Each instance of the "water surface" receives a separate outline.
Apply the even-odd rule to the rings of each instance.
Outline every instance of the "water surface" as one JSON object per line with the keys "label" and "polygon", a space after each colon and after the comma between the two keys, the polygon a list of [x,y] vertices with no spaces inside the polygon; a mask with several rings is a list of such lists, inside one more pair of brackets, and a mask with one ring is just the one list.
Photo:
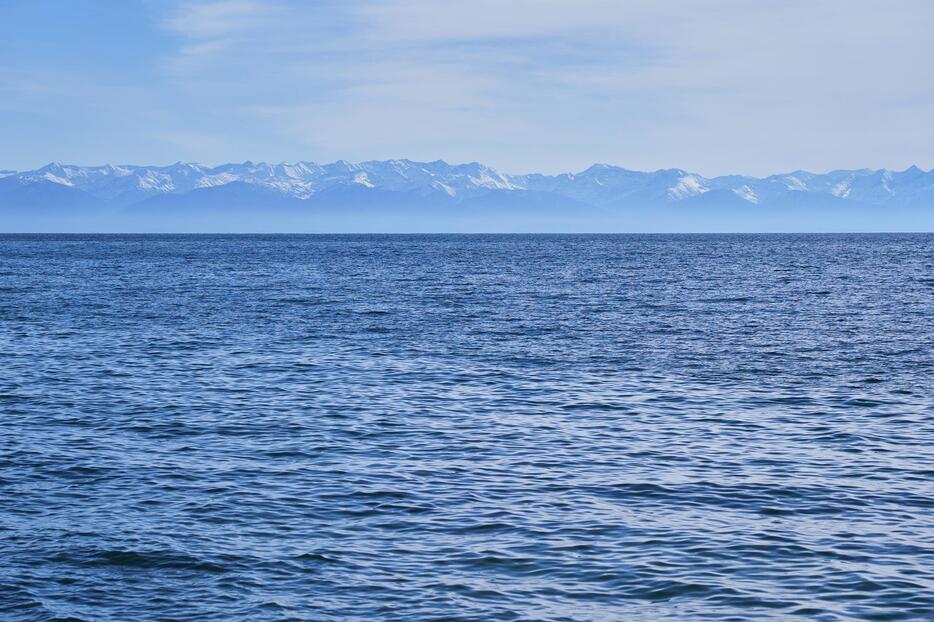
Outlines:
{"label": "water surface", "polygon": [[0,619],[13,621],[244,620],[924,620],[934,613],[934,235],[835,236],[0,236]]}

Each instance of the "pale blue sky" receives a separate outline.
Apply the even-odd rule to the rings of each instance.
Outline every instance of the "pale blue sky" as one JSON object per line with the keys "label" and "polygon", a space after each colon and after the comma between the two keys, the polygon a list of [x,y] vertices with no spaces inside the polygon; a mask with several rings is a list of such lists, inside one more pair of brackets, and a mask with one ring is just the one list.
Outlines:
{"label": "pale blue sky", "polygon": [[681,167],[709,175],[728,173],[764,174],[802,168],[820,171],[836,168],[934,166],[934,3],[927,0],[579,0],[562,2],[543,0],[206,1],[6,0],[0,4],[0,168],[29,169],[53,160],[81,164],[315,160],[407,158],[481,161],[511,173],[579,170],[598,160],[637,169]]}

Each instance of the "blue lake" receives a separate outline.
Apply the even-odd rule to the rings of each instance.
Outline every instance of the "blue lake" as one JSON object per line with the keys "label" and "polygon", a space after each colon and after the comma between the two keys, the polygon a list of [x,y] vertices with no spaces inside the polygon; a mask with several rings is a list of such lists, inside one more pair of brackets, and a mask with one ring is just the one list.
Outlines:
{"label": "blue lake", "polygon": [[0,619],[7,621],[552,620],[934,620],[934,235],[432,236],[0,236]]}

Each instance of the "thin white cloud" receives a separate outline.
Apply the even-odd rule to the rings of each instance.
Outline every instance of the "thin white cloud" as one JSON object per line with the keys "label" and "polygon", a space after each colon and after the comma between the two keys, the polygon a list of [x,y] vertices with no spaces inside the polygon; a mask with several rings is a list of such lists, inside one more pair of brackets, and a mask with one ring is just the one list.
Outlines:
{"label": "thin white cloud", "polygon": [[165,27],[187,38],[194,39],[210,39],[223,38],[256,28],[270,10],[270,6],[249,0],[216,0],[218,1],[200,3],[186,2],[179,5],[175,11],[164,20]]}
{"label": "thin white cloud", "polygon": [[211,61],[221,61],[225,58],[237,59],[239,50],[252,50],[284,26],[283,15],[277,5],[246,0],[218,0],[204,3],[184,2],[162,22],[163,28],[181,38],[182,43],[168,65],[177,72],[196,71]]}
{"label": "thin white cloud", "polygon": [[894,0],[884,5],[868,0],[582,0],[572,3],[554,0],[465,0],[457,3],[428,0],[375,0],[367,2],[184,2],[162,24],[180,40],[169,65],[176,89],[254,123],[271,138],[256,150],[281,157],[362,158],[396,155],[485,160],[509,170],[566,170],[599,160],[646,168],[677,165],[710,174],[732,171],[763,173],[790,167],[934,165],[927,145],[934,141],[934,126],[926,122],[934,105],[934,65],[923,60],[934,55],[934,4],[920,0]]}

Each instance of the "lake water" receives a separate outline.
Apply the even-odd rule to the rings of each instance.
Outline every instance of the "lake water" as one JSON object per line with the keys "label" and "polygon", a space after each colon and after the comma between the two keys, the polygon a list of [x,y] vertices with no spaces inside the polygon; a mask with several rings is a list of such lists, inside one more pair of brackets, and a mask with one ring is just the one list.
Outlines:
{"label": "lake water", "polygon": [[0,236],[0,619],[5,621],[456,620],[934,620],[934,235],[718,236]]}

